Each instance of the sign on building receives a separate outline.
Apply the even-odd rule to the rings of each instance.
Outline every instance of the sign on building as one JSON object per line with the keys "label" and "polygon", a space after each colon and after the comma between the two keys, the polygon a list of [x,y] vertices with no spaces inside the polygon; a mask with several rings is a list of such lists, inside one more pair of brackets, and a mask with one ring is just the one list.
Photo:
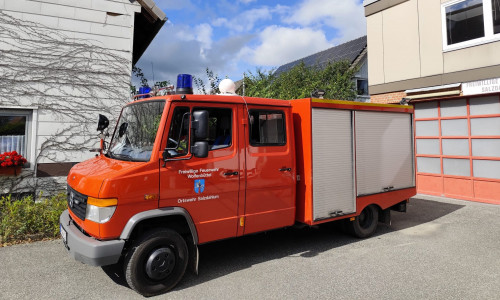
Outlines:
{"label": "sign on building", "polygon": [[482,94],[492,93],[496,92],[500,92],[500,78],[496,78],[492,79],[488,79],[476,81],[468,82],[462,84],[462,91],[464,96]]}

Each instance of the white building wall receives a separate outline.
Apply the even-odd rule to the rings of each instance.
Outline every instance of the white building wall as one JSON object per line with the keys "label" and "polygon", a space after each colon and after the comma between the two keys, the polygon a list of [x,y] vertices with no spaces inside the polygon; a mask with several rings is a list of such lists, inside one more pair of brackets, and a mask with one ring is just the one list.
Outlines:
{"label": "white building wall", "polygon": [[0,194],[27,190],[58,190],[65,178],[38,178],[36,174],[37,166],[50,164],[79,162],[94,156],[88,149],[98,147],[96,125],[99,112],[107,116],[113,125],[121,107],[129,100],[129,88],[132,60],[134,15],[142,9],[138,3],[127,0],[0,0],[0,110],[30,111],[32,116],[28,138],[33,142],[29,145],[33,150],[29,155],[30,169],[24,169],[19,177],[0,177]]}

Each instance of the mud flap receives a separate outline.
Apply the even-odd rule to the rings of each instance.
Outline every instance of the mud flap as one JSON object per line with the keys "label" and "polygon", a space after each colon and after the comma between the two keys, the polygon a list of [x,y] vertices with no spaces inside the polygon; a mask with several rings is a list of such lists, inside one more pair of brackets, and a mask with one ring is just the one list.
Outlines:
{"label": "mud flap", "polygon": [[399,212],[405,212],[407,211],[407,207],[406,202],[407,204],[408,200],[405,200],[391,207],[390,209]]}
{"label": "mud flap", "polygon": [[391,224],[391,209],[385,209],[387,210],[382,210],[380,214],[379,215],[379,219],[378,221],[385,224],[390,226]]}
{"label": "mud flap", "polygon": [[196,245],[192,242],[190,243],[188,243],[189,251],[189,261],[188,266],[191,271],[198,276],[199,251],[197,245]]}

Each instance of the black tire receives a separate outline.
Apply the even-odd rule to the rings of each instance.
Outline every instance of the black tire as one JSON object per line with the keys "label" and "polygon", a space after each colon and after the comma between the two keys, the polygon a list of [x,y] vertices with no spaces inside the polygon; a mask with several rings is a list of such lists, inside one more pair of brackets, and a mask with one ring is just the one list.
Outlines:
{"label": "black tire", "polygon": [[373,204],[364,208],[360,215],[356,217],[354,221],[346,220],[346,225],[349,232],[354,236],[360,238],[366,238],[372,235],[375,231],[377,227],[378,221],[378,209]]}
{"label": "black tire", "polygon": [[147,297],[162,294],[174,288],[184,275],[188,262],[189,257],[188,248],[185,241],[182,236],[175,231],[170,229],[158,229],[147,232],[137,241],[133,245],[125,257],[124,267],[126,281],[131,288],[140,294]]}

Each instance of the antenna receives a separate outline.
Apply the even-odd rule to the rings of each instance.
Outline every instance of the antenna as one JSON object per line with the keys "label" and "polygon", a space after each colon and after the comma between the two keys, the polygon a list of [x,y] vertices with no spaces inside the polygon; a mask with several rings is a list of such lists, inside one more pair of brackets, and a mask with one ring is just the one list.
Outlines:
{"label": "antenna", "polygon": [[151,62],[152,71],[153,81],[153,85],[155,83],[154,68],[153,62]]}
{"label": "antenna", "polygon": [[246,75],[244,71],[243,75],[243,79],[242,92],[242,96],[245,96],[245,81]]}

